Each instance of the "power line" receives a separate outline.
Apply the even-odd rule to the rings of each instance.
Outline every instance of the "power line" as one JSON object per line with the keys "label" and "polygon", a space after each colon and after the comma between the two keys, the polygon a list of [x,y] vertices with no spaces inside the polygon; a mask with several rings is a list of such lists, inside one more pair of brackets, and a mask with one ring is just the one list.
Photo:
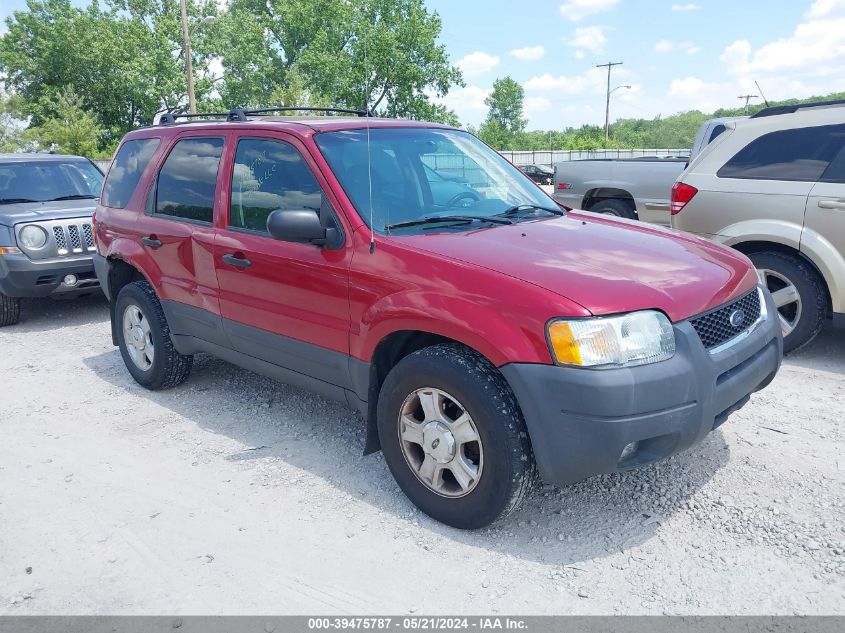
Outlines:
{"label": "power line", "polygon": [[605,146],[607,147],[609,140],[609,109],[611,89],[611,71],[614,66],[622,65],[624,62],[607,62],[609,63],[595,65],[598,68],[607,67],[607,81],[606,104],[605,131]]}

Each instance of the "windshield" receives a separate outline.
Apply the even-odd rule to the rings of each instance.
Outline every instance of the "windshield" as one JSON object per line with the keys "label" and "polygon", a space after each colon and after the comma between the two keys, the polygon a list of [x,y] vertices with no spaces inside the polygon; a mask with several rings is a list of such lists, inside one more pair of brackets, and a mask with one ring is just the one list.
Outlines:
{"label": "windshield", "polygon": [[471,134],[455,130],[420,128],[379,128],[370,130],[370,169],[372,180],[372,221],[368,175],[367,129],[322,133],[316,136],[316,142],[362,219],[379,233],[389,228],[407,231],[429,230],[435,223],[413,224],[417,221],[444,216],[464,218],[457,227],[467,227],[467,218],[489,218],[512,212],[516,206],[527,213],[552,207],[557,211],[558,207],[521,172]]}
{"label": "windshield", "polygon": [[99,196],[103,181],[103,174],[90,161],[76,160],[62,160],[14,161],[0,164],[0,204],[8,204],[18,202],[42,202],[47,201],[95,198]]}

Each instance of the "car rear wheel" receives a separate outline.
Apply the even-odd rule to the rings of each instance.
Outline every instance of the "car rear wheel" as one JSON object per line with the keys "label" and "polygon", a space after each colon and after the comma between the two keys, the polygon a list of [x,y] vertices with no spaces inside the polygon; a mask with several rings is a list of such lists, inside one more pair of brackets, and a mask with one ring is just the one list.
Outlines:
{"label": "car rear wheel", "polygon": [[784,339],[784,352],[792,352],[811,342],[821,330],[827,311],[827,298],[823,283],[816,272],[805,262],[797,257],[779,252],[760,252],[748,255],[756,267],[762,285],[766,286],[772,294]]}
{"label": "car rear wheel", "polygon": [[379,437],[387,464],[400,487],[414,504],[430,516],[446,524],[463,529],[481,528],[515,511],[522,503],[536,478],[533,455],[520,409],[507,383],[495,367],[482,357],[460,345],[444,344],[423,349],[403,358],[389,373],[381,389],[378,404]]}
{"label": "car rear wheel", "polygon": [[179,354],[173,346],[168,325],[161,305],[150,284],[145,281],[136,281],[123,287],[118,295],[115,306],[116,329],[119,348],[128,371],[139,384],[151,390],[160,390],[175,387],[187,378],[192,368],[193,356]]}
{"label": "car rear wheel", "polygon": [[13,325],[18,323],[20,319],[20,299],[15,297],[9,297],[1,293],[0,294],[0,327]]}
{"label": "car rear wheel", "polygon": [[606,199],[598,201],[591,206],[589,211],[611,215],[634,220],[637,219],[636,213],[629,203],[625,201],[617,199]]}

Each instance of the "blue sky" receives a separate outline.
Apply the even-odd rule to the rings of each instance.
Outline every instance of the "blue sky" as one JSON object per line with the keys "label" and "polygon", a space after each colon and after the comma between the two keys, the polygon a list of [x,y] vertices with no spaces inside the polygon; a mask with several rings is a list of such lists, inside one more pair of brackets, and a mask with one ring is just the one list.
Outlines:
{"label": "blue sky", "polygon": [[759,94],[753,80],[757,80],[768,100],[845,90],[845,0],[695,0],[537,0],[517,2],[512,0],[426,0],[443,18],[443,38],[453,62],[463,67],[467,88],[452,91],[443,101],[457,111],[463,123],[479,124],[486,112],[483,100],[496,77],[510,75],[525,87],[529,127],[546,129],[585,123],[603,123],[606,70],[593,67],[611,60],[625,62],[613,71],[612,86],[631,85],[612,94],[611,117],[652,117],[695,108],[706,110],[737,106],[739,94]]}
{"label": "blue sky", "polygon": [[[463,124],[479,125],[486,113],[484,101],[495,78],[510,75],[525,87],[529,128],[558,128],[585,123],[603,123],[606,70],[593,67],[608,60],[625,62],[613,71],[612,86],[631,85],[612,94],[611,117],[652,117],[695,108],[705,110],[739,105],[738,94],[759,94],[753,80],[758,81],[768,99],[799,97],[845,90],[845,0],[551,0],[426,0],[427,5],[441,15],[443,22],[442,38],[452,61],[463,69],[467,87],[452,90],[442,101],[457,112]],[[26,6],[24,0],[2,0],[0,18]]]}

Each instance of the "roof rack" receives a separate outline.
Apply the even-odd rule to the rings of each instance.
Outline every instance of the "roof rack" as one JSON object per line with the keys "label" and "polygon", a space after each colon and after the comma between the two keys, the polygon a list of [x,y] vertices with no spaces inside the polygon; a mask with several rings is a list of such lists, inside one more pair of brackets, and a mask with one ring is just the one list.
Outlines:
{"label": "roof rack", "polygon": [[759,118],[784,114],[793,113],[799,110],[811,108],[832,106],[845,105],[845,100],[831,100],[825,101],[785,105],[773,106],[760,110],[749,118]]}
{"label": "roof rack", "polygon": [[160,115],[158,125],[171,125],[177,123],[177,119],[181,118],[192,119],[216,117],[228,117],[230,113],[196,113],[192,114],[188,113],[170,112],[165,112]]}
{"label": "roof rack", "polygon": [[281,112],[291,112],[304,111],[351,114],[361,117],[374,117],[373,111],[367,110],[304,106],[286,106],[282,107],[261,108],[257,109],[235,108],[225,113],[218,112],[189,114],[185,113],[169,112],[162,113],[159,118],[158,125],[172,125],[177,123],[179,119],[205,119],[217,117],[233,122],[246,122],[249,116],[261,116]]}
{"label": "roof rack", "polygon": [[284,107],[275,107],[267,108],[242,110],[238,109],[232,110],[232,113],[241,111],[246,115],[261,115],[279,112],[314,111],[320,112],[350,114],[354,114],[360,117],[374,117],[373,111],[367,110],[323,107],[301,106],[286,106]]}

